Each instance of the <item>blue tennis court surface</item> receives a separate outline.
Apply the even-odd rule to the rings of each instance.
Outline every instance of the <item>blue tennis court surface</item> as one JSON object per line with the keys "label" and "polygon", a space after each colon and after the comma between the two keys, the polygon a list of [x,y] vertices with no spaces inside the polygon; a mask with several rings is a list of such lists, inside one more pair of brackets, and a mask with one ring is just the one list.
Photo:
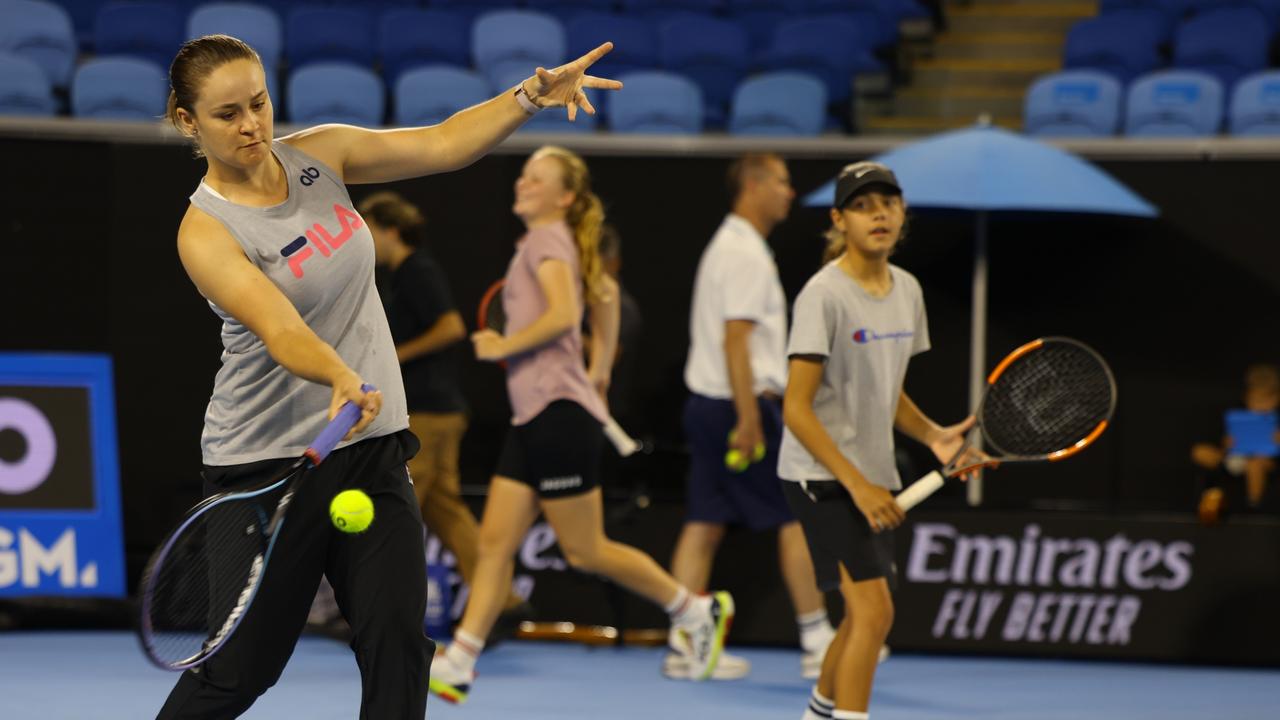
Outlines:
{"label": "blue tennis court surface", "polygon": [[[939,719],[1154,720],[1221,718],[1233,720],[1274,720],[1280,716],[1280,670],[1235,669],[1090,662],[921,656],[898,653],[880,668],[871,713],[875,720]],[[573,644],[507,643],[484,656],[470,702],[459,708],[431,699],[428,717],[455,720],[519,717],[523,720],[563,720],[567,718],[669,720],[714,718],[800,720],[811,683],[799,678],[799,652],[776,650],[740,650],[754,664],[752,676],[742,681],[697,684],[664,680],[658,673],[661,651],[653,648],[588,648]],[[116,632],[0,632],[0,697],[4,717],[50,720],[137,720],[153,717],[176,677],[148,666],[131,634]],[[304,637],[282,679],[243,717],[253,720],[353,720],[358,716],[359,685],[356,667],[348,648],[329,639]]]}

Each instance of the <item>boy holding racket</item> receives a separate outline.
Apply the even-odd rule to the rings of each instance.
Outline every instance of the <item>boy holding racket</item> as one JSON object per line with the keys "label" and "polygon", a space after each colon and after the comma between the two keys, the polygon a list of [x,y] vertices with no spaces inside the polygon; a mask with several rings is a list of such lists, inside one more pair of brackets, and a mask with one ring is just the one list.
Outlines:
{"label": "boy holding racket", "polygon": [[796,300],[788,348],[789,374],[784,406],[784,431],[778,468],[788,502],[804,530],[820,588],[841,590],[846,613],[828,650],[803,720],[865,719],[878,656],[892,624],[894,610],[888,581],[893,571],[892,531],[905,517],[890,492],[901,487],[894,460],[894,428],[929,446],[944,463],[960,449],[972,419],[943,428],[924,415],[902,389],[909,358],[930,348],[923,296],[916,278],[887,261],[902,236],[906,207],[895,175],[879,163],[863,162],[847,166],[838,177],[827,256],[828,263],[808,282]]}

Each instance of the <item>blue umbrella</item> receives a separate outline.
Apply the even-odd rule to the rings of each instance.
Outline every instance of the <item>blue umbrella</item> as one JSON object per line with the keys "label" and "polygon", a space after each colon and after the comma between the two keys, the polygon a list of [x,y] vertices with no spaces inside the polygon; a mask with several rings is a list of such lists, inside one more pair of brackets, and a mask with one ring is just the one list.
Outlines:
{"label": "blue umbrella", "polygon": [[[1006,130],[982,124],[976,127],[944,133],[900,147],[874,158],[892,169],[903,187],[907,205],[913,209],[959,209],[976,211],[976,232],[971,335],[970,403],[975,408],[984,386],[985,366],[987,283],[987,216],[989,212],[1060,212],[1155,217],[1159,210],[1101,170],[1077,155]],[[834,199],[834,180],[805,196],[804,206],[829,207]],[[981,481],[968,482],[969,504],[981,503]]]}

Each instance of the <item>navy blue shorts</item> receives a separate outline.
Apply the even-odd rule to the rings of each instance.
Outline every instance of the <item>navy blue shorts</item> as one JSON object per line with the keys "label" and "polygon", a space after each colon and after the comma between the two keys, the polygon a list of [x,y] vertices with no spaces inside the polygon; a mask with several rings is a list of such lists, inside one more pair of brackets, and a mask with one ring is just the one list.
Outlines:
{"label": "navy blue shorts", "polygon": [[736,426],[737,415],[732,401],[690,394],[684,409],[683,424],[691,455],[691,472],[687,490],[686,521],[719,524],[740,524],[756,530],[777,528],[795,520],[784,496],[777,472],[778,456],[783,426],[780,403],[760,397],[758,401],[767,456],[740,473],[729,470],[724,461],[728,446],[728,435]]}

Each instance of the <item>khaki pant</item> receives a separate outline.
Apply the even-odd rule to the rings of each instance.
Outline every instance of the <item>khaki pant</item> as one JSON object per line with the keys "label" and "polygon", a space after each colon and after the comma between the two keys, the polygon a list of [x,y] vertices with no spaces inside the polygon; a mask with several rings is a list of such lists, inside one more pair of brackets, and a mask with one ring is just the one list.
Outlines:
{"label": "khaki pant", "polygon": [[[478,527],[476,519],[460,495],[459,453],[461,440],[468,424],[464,413],[434,413],[414,412],[409,415],[410,429],[421,443],[421,449],[408,465],[424,523],[457,558],[457,567],[465,582],[472,583],[477,560],[478,542]],[[512,592],[504,609],[508,609],[520,603],[521,599]]]}

